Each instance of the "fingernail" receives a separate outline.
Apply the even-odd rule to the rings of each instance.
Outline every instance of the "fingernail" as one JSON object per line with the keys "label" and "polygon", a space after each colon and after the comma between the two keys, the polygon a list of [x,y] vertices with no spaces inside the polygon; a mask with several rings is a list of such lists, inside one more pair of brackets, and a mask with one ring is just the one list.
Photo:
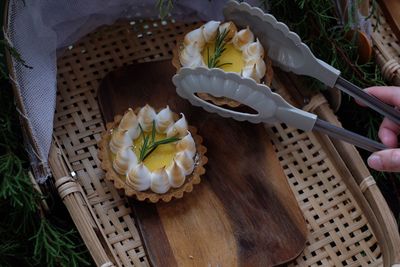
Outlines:
{"label": "fingernail", "polygon": [[376,155],[372,155],[368,158],[367,162],[368,160],[368,165],[372,168],[377,170],[381,170],[383,166],[382,163],[380,156]]}

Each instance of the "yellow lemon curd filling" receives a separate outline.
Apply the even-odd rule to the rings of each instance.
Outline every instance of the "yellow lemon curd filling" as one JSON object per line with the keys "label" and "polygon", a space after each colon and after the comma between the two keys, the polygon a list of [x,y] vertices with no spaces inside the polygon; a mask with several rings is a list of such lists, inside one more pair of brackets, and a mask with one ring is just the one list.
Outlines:
{"label": "yellow lemon curd filling", "polygon": [[[219,59],[219,61],[218,65],[222,65],[220,68],[227,72],[233,72],[238,73],[240,74],[244,66],[244,62],[242,54],[242,52],[234,47],[231,43],[225,45],[226,50],[224,51]],[[208,57],[212,57],[214,54],[215,41],[210,43],[206,44],[202,52],[203,61],[204,61],[207,66],[208,61]]]}
{"label": "yellow lemon curd filling", "polygon": [[[168,167],[173,161],[175,155],[176,155],[177,151],[176,147],[176,143],[169,143],[160,145],[145,158],[143,162],[146,167],[152,172],[163,167]],[[143,137],[141,134],[138,138],[133,141],[133,149],[138,159],[140,154],[140,150],[143,144]],[[155,141],[167,138],[166,134],[156,133],[155,136]],[[150,135],[151,133],[146,132],[145,135]]]}

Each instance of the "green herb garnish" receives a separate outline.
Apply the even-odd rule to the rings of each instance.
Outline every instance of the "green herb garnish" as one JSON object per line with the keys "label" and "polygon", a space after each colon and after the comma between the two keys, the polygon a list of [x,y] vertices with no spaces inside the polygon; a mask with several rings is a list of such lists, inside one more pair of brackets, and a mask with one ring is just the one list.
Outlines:
{"label": "green herb garnish", "polygon": [[152,130],[150,135],[145,135],[144,131],[141,125],[139,123],[139,129],[140,127],[141,134],[143,141],[143,143],[140,149],[139,154],[139,162],[143,162],[146,158],[148,156],[160,145],[162,145],[178,141],[181,139],[177,137],[171,137],[155,141],[155,137],[156,131],[155,126],[155,122],[153,119]]}
{"label": "green herb garnish", "polygon": [[220,68],[225,65],[230,65],[233,63],[227,63],[219,64],[219,60],[222,55],[222,54],[226,49],[226,43],[225,39],[228,33],[228,32],[225,28],[222,32],[222,33],[218,30],[215,43],[214,52],[212,56],[210,56],[209,49],[208,47],[207,50],[207,62],[208,68]]}

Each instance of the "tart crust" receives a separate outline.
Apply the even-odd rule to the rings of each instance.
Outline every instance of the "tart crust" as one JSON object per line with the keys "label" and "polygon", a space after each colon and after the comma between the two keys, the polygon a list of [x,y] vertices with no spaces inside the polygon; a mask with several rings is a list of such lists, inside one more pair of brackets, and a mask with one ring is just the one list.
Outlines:
{"label": "tart crust", "polygon": [[145,191],[138,191],[126,183],[126,178],[116,172],[113,167],[112,160],[110,156],[112,154],[109,145],[113,129],[117,128],[122,118],[121,114],[114,117],[114,122],[107,123],[106,127],[106,131],[101,134],[101,139],[98,143],[98,156],[101,161],[101,167],[105,172],[106,179],[112,182],[117,189],[124,190],[126,196],[135,198],[140,201],[146,201],[154,203],[160,201],[168,202],[175,198],[182,198],[185,192],[190,192],[193,190],[193,186],[201,182],[200,176],[205,173],[204,165],[207,163],[208,159],[205,155],[207,150],[205,146],[202,145],[202,137],[197,134],[197,130],[194,126],[189,126],[188,129],[192,135],[196,145],[195,166],[193,172],[189,175],[187,175],[184,184],[178,188],[170,188],[165,194],[159,194],[152,191],[150,189]]}

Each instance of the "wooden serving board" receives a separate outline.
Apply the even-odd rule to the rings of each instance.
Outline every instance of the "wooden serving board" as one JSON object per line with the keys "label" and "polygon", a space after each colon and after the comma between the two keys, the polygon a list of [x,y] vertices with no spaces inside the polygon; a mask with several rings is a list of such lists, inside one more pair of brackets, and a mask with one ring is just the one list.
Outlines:
{"label": "wooden serving board", "polygon": [[147,103],[156,108],[161,108],[167,105],[175,112],[183,112],[191,125],[197,127],[199,133],[204,139],[203,143],[208,149],[206,155],[210,161],[205,165],[206,171],[200,184],[195,186],[193,192],[185,194],[183,198],[166,203],[153,204],[129,200],[137,217],[137,222],[150,260],[153,266],[255,266],[272,266],[286,262],[296,257],[305,248],[306,234],[306,227],[304,219],[293,196],[274,150],[263,126],[223,118],[192,106],[188,102],[177,95],[170,78],[176,73],[169,61],[131,65],[112,72],[103,79],[98,92],[98,99],[105,122],[112,122],[115,115],[124,113],[128,107],[140,107]]}

